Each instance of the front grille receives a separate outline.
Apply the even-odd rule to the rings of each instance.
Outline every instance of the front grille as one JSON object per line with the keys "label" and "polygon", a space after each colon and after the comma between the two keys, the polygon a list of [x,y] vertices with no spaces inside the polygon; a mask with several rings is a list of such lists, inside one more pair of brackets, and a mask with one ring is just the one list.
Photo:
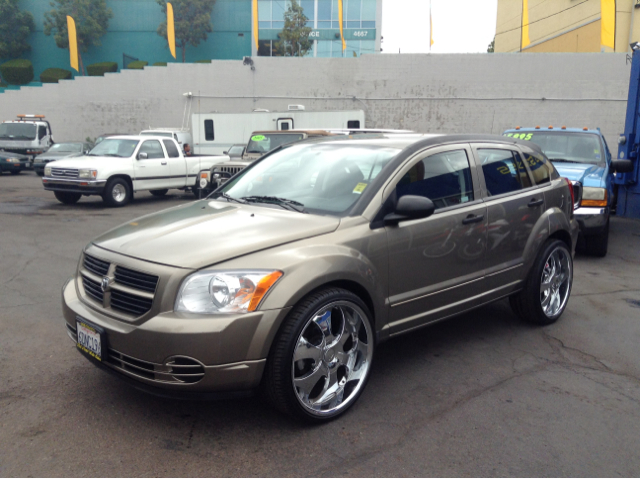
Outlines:
{"label": "front grille", "polygon": [[[114,264],[91,255],[85,254],[83,259],[81,271],[81,278],[86,296],[99,302],[106,308],[135,317],[141,316],[149,311],[152,307],[159,277]],[[106,288],[103,292],[103,282]],[[108,283],[105,279],[109,279]]]}
{"label": "front grille", "polygon": [[97,275],[102,276],[107,275],[110,264],[109,263],[88,255],[85,255],[84,262],[84,267],[88,270]]}
{"label": "front grille", "polygon": [[179,356],[171,358],[163,365],[150,362],[134,358],[109,347],[106,362],[114,368],[151,380],[160,382],[183,383],[193,384],[199,381],[204,377],[205,371],[204,366],[196,360],[188,357]]}
{"label": "front grille", "polygon": [[154,294],[159,277],[134,271],[120,266],[116,266],[115,271],[115,282],[137,289],[149,292]]}
{"label": "front grille", "polygon": [[51,176],[61,178],[79,178],[79,173],[78,169],[61,168],[57,168],[53,167],[51,170]]}
{"label": "front grille", "polygon": [[140,316],[150,310],[152,305],[153,300],[151,299],[138,296],[114,289],[111,289],[111,308],[123,312],[137,316]]}
{"label": "front grille", "polygon": [[219,166],[214,170],[214,174],[216,170],[217,171],[231,174],[232,176],[243,170],[246,167],[242,166]]}
{"label": "front grille", "polygon": [[582,185],[580,182],[576,181],[572,181],[571,184],[572,184],[574,200],[574,209],[576,209],[580,206],[582,195]]}
{"label": "front grille", "polygon": [[84,289],[87,295],[94,299],[102,304],[104,299],[104,293],[101,288],[101,285],[98,283],[85,276],[82,277]]}

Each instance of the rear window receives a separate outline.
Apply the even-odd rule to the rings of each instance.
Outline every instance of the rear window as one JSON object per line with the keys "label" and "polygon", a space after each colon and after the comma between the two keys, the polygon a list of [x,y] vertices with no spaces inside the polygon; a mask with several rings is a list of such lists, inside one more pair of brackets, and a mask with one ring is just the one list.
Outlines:
{"label": "rear window", "polygon": [[208,141],[214,141],[215,137],[214,132],[214,124],[213,120],[204,120],[205,140]]}
{"label": "rear window", "polygon": [[304,135],[300,133],[280,134],[259,134],[259,133],[252,136],[247,146],[247,153],[258,153],[263,154],[279,146],[286,144],[295,142],[303,139]]}

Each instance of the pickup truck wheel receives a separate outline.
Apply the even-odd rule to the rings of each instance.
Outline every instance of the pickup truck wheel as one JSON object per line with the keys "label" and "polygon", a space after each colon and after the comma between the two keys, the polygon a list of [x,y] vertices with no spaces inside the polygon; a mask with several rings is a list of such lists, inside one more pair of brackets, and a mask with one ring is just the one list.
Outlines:
{"label": "pickup truck wheel", "polygon": [[161,197],[167,194],[168,190],[169,189],[160,189],[158,190],[150,190],[150,192],[153,196],[160,197]]}
{"label": "pickup truck wheel", "polygon": [[130,202],[132,196],[130,187],[126,180],[119,178],[114,178],[109,180],[102,195],[103,201],[112,207],[120,207],[124,206]]}
{"label": "pickup truck wheel", "polygon": [[17,175],[21,173],[21,170],[11,170],[10,174],[11,173],[13,175]]}
{"label": "pickup truck wheel", "polygon": [[571,292],[573,277],[573,264],[571,254],[566,244],[561,240],[549,239],[543,245],[531,269],[523,290],[509,298],[512,308],[517,315],[524,320],[534,324],[545,325],[553,323],[561,316],[567,304]]}
{"label": "pickup truck wheel", "polygon": [[83,194],[77,193],[65,192],[59,191],[55,191],[54,194],[57,200],[64,204],[74,204],[78,202]]}
{"label": "pickup truck wheel", "polygon": [[586,253],[593,256],[602,257],[606,256],[608,250],[609,228],[609,219],[606,225],[604,231],[598,235],[592,236],[588,236],[585,238],[586,246]]}
{"label": "pickup truck wheel", "polygon": [[364,389],[370,374],[375,342],[370,311],[359,297],[347,290],[333,287],[309,295],[301,300],[287,317],[275,339],[268,358],[263,381],[263,389],[269,401],[282,412],[312,422],[326,422],[342,414],[354,404]]}

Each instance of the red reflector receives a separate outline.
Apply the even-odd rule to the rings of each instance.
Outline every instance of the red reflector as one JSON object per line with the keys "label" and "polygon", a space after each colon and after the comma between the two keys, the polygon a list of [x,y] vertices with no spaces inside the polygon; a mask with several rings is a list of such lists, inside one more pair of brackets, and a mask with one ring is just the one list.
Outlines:
{"label": "red reflector", "polygon": [[80,185],[83,186],[88,186],[88,183],[86,182],[81,182]]}

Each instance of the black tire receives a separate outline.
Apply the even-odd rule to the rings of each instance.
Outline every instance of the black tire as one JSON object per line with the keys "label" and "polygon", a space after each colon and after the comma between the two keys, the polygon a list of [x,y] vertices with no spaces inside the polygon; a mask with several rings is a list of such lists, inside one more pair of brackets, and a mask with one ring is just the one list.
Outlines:
{"label": "black tire", "polygon": [[125,179],[121,178],[113,178],[108,181],[102,194],[103,201],[109,206],[114,207],[121,207],[126,205],[131,201],[132,197],[131,187]]}
{"label": "black tire", "polygon": [[[570,296],[573,278],[573,264],[570,250],[564,242],[556,239],[549,239],[542,246],[525,282],[524,289],[509,298],[512,309],[521,319],[534,324],[543,325],[552,324],[561,316],[567,305]],[[558,292],[561,297],[558,311],[552,310],[546,313],[543,307],[543,298],[551,297],[552,291],[551,286],[545,296],[542,286],[544,275],[548,269],[548,261],[556,251],[568,265],[567,284],[563,283],[559,285]]]}
{"label": "black tire", "polygon": [[593,256],[600,257],[605,257],[607,253],[608,249],[609,229],[609,221],[608,219],[604,230],[601,234],[593,236],[589,236],[585,237],[586,249],[586,253]]}
{"label": "black tire", "polygon": [[36,173],[39,177],[43,177],[44,176],[44,172],[36,171]]}
{"label": "black tire", "polygon": [[168,190],[169,189],[160,189],[158,190],[150,190],[150,192],[153,196],[160,197],[161,197],[167,194]]}
{"label": "black tire", "polygon": [[[295,418],[317,423],[329,421],[346,412],[357,400],[363,391],[369,378],[375,345],[375,335],[369,309],[359,297],[347,290],[333,287],[321,290],[304,298],[294,307],[285,320],[274,340],[268,358],[262,384],[263,391],[269,401],[276,409]],[[308,386],[311,391],[309,401],[317,400],[328,391],[324,390],[313,395],[313,391],[320,385],[320,389],[330,384],[328,376],[318,376],[314,373],[323,370],[339,382],[334,384],[345,398],[335,404],[335,410],[324,411],[318,410],[314,411],[311,405],[305,406],[294,385],[297,372],[303,369],[299,366],[302,361],[308,368],[309,376],[319,377],[318,383],[310,382]],[[302,359],[294,363],[294,354],[297,350],[304,349],[299,343],[311,328],[321,339],[321,344],[309,346],[306,350],[314,348],[319,351],[326,346],[320,360]],[[323,324],[334,324],[327,332],[319,333],[318,323],[312,322],[324,308],[328,308],[321,317],[329,313],[329,320]],[[342,308],[356,312],[358,316],[352,315],[353,322],[342,320],[342,326],[337,325],[340,321]],[[350,375],[338,357],[355,357]],[[335,340],[330,347],[326,344],[326,340],[332,336]],[[329,394],[327,402],[337,400]],[[333,320],[335,310],[338,321]],[[334,329],[343,329],[337,333]],[[340,376],[341,367],[343,376]]]}
{"label": "black tire", "polygon": [[57,200],[64,204],[68,204],[69,205],[77,203],[81,199],[82,194],[78,193],[66,192],[58,191],[54,191],[54,194]]}
{"label": "black tire", "polygon": [[17,175],[21,173],[21,170],[12,170],[9,172],[13,175]]}

